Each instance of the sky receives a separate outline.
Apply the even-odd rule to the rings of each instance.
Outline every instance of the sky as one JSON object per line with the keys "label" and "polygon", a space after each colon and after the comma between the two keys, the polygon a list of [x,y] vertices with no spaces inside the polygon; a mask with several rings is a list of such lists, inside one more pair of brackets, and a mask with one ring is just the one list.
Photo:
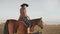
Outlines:
{"label": "sky", "polygon": [[29,5],[29,6],[26,11],[27,11],[27,15],[31,18],[29,19],[36,19],[42,17],[42,19],[45,25],[46,24],[60,24],[60,0],[0,0],[0,22],[4,22],[8,19],[14,19],[18,20],[19,16],[19,9],[21,8],[20,5],[24,3],[30,4]]}

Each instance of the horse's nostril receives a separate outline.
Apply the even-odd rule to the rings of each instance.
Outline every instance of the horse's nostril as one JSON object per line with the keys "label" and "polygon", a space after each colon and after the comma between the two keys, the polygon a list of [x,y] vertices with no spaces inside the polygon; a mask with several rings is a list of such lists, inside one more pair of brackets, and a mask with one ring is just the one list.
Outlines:
{"label": "horse's nostril", "polygon": [[43,29],[43,27],[40,28]]}

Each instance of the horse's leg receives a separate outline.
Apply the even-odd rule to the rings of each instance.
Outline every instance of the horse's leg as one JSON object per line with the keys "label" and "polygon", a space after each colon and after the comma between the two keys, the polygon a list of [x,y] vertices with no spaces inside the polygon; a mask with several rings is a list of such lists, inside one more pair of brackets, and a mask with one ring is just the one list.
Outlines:
{"label": "horse's leg", "polygon": [[13,28],[13,24],[11,22],[8,24],[8,28],[9,34],[14,34]]}
{"label": "horse's leg", "polygon": [[27,29],[28,34],[31,34],[31,28],[29,26]]}
{"label": "horse's leg", "polygon": [[31,32],[35,31],[34,30],[34,24],[31,28]]}
{"label": "horse's leg", "polygon": [[27,33],[27,29],[24,23],[22,22],[21,22],[17,25],[19,25],[17,29],[17,34],[26,34]]}
{"label": "horse's leg", "polygon": [[19,26],[17,29],[17,34],[25,34],[23,27],[20,23]]}

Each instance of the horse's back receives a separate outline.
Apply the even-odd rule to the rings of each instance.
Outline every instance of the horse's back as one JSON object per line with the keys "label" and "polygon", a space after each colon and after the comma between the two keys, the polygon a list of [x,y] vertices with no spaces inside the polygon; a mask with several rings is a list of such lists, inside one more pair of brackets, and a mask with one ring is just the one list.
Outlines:
{"label": "horse's back", "polygon": [[11,19],[9,20],[10,24],[9,22],[10,26],[12,26],[12,28],[13,28],[15,32],[20,33],[18,32],[25,33],[26,31],[26,26],[24,22],[23,21],[13,20],[15,19]]}

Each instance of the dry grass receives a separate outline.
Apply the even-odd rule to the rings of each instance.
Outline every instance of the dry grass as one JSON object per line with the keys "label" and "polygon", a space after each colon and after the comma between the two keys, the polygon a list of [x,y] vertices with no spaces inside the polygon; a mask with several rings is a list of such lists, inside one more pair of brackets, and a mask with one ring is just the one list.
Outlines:
{"label": "dry grass", "polygon": [[4,34],[3,33],[4,24],[0,24],[0,34]]}
{"label": "dry grass", "polygon": [[[44,29],[41,30],[37,25],[34,29],[34,31],[42,31],[43,34],[60,34],[60,25],[44,25]],[[4,24],[0,24],[0,34],[4,34],[3,33]]]}
{"label": "dry grass", "polygon": [[43,30],[43,34],[60,34],[60,25],[45,25]]}

